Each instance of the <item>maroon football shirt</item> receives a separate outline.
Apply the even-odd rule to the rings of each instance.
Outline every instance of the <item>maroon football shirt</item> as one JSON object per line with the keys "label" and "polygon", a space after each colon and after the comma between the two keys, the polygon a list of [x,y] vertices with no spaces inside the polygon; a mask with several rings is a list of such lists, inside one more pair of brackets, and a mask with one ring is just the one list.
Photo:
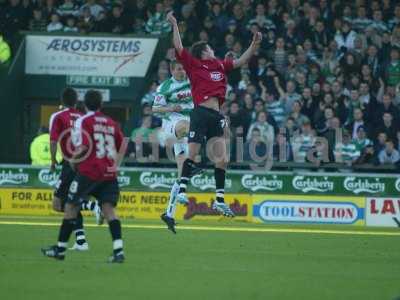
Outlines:
{"label": "maroon football shirt", "polygon": [[55,113],[51,115],[49,125],[50,137],[50,141],[59,142],[63,157],[67,159],[72,157],[74,151],[74,147],[71,141],[71,131],[73,128],[76,120],[84,114],[74,108],[67,108],[63,110]]}
{"label": "maroon football shirt", "polygon": [[191,83],[191,86],[194,103],[196,106],[206,101],[211,97],[217,97],[220,105],[224,102],[227,88],[227,73],[233,69],[233,60],[229,59],[221,60],[217,59],[201,60],[195,58],[185,49],[183,49],[180,55],[177,50],[176,52],[177,61],[181,62],[186,72]]}
{"label": "maroon football shirt", "polygon": [[86,146],[88,150],[83,160],[79,162],[78,169],[79,173],[95,181],[114,180],[117,176],[117,153],[122,145],[123,135],[118,124],[109,117],[100,112],[89,112],[78,119],[75,125],[73,139],[76,146],[78,147],[82,145]]}

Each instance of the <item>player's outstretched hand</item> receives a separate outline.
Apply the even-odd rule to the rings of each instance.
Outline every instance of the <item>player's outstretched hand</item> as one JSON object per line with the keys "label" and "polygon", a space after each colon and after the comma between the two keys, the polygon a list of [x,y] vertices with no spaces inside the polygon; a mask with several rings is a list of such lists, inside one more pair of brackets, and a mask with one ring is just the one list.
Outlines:
{"label": "player's outstretched hand", "polygon": [[262,33],[260,32],[258,32],[253,35],[252,46],[254,47],[259,46],[262,40]]}
{"label": "player's outstretched hand", "polygon": [[171,23],[171,25],[173,25],[177,24],[177,21],[173,14],[173,11],[170,11],[167,15],[166,17],[167,21]]}

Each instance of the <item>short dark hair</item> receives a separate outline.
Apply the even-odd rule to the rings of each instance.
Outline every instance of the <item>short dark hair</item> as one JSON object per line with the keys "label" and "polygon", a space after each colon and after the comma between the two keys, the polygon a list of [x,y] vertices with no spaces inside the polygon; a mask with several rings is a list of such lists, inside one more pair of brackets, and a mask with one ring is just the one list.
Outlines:
{"label": "short dark hair", "polygon": [[64,106],[70,107],[74,107],[76,104],[78,99],[78,95],[76,91],[72,88],[69,87],[64,89],[61,95],[61,99]]}
{"label": "short dark hair", "polygon": [[199,42],[194,43],[191,48],[191,52],[194,57],[198,59],[201,59],[203,51],[205,51],[206,47],[208,46],[207,42],[203,41],[199,41]]}
{"label": "short dark hair", "polygon": [[100,109],[102,105],[102,96],[100,92],[96,90],[90,90],[85,94],[84,99],[85,106],[92,111],[96,111]]}

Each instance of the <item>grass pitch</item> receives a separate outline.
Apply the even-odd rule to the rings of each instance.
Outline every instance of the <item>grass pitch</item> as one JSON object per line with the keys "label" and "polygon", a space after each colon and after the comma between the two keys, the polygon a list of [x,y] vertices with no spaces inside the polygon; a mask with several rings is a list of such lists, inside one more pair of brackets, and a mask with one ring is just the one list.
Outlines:
{"label": "grass pitch", "polygon": [[[90,226],[85,229],[91,249],[87,252],[68,252],[65,261],[60,262],[43,257],[39,251],[41,247],[54,244],[59,226],[50,225],[59,223],[59,218],[45,219],[29,219],[30,225],[17,225],[13,222],[28,221],[18,218],[0,217],[0,298],[6,300],[43,300],[82,299],[86,300],[153,299],[217,300],[234,299],[354,299],[393,300],[400,296],[400,231],[384,229],[361,229],[319,226],[272,226],[224,222],[184,222],[177,235],[172,234],[155,221],[122,221],[127,227],[122,230],[125,243],[126,262],[120,266],[104,263],[111,252],[111,244],[107,226]],[[94,222],[88,217],[87,223]]]}

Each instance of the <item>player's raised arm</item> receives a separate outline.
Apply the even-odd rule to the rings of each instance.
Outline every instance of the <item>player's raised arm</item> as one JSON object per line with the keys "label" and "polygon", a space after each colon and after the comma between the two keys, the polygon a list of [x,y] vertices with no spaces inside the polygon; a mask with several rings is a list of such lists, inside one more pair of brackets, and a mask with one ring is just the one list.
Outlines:
{"label": "player's raised arm", "polygon": [[176,18],[173,15],[173,11],[170,11],[167,15],[167,20],[171,23],[173,31],[173,43],[175,48],[179,55],[180,54],[182,53],[183,47],[182,43]]}
{"label": "player's raised arm", "polygon": [[233,61],[233,65],[235,69],[236,68],[240,67],[248,62],[258,48],[261,42],[262,38],[262,34],[259,32],[258,32],[253,35],[253,39],[252,42],[249,47],[241,56],[241,57]]}

